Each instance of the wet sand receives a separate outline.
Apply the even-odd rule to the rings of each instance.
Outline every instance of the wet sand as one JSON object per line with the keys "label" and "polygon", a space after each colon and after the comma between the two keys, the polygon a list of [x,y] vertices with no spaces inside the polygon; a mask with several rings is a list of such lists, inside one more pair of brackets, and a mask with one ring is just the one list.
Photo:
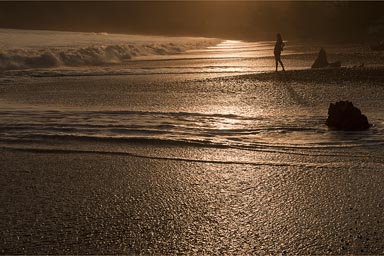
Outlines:
{"label": "wet sand", "polygon": [[[0,252],[4,254],[233,254],[384,254],[384,222],[382,213],[384,205],[384,182],[382,146],[359,148],[359,156],[348,155],[351,151],[346,150],[345,156],[331,156],[290,154],[246,152],[234,149],[197,147],[185,145],[158,145],[136,144],[129,144],[130,149],[138,154],[106,153],[128,148],[114,143],[92,145],[94,152],[87,151],[90,147],[84,142],[77,142],[78,151],[66,151],[66,147],[73,149],[72,142],[51,140],[42,145],[28,145],[32,148],[15,143],[0,147],[0,168],[2,177],[0,181],[1,212],[0,229],[1,238]],[[61,80],[67,87],[48,83],[34,85],[41,94],[27,94],[31,87],[24,86],[2,87],[3,98],[10,104],[18,103],[39,105],[58,103],[66,103],[64,99],[77,106],[90,106],[95,95],[83,97],[88,92],[85,83],[71,83]],[[313,71],[309,70],[288,72],[296,92],[300,93],[300,81],[307,79],[313,82],[314,87],[320,80],[319,73],[325,74],[321,81],[330,82],[344,72],[343,86],[347,84],[350,77],[355,84],[363,83],[382,88],[382,72],[377,69],[362,69],[360,75],[350,76],[351,69]],[[278,77],[285,74],[268,73],[264,74],[222,78],[207,81],[219,84],[223,81],[280,81]],[[369,100],[364,104],[367,109],[381,119],[379,100],[371,98],[376,105],[369,108]],[[111,93],[104,103],[120,104],[118,94]],[[218,155],[219,161],[192,161],[206,157],[211,160]],[[185,88],[181,82],[172,87],[167,84],[163,88]],[[206,81],[200,81],[191,85],[191,91]],[[51,86],[63,91],[45,90],[44,86]],[[123,77],[115,81],[110,92],[122,81]],[[375,87],[371,97],[380,97]],[[103,87],[103,81],[91,85]],[[149,157],[161,155],[171,157]],[[59,146],[63,151],[54,150]]]}
{"label": "wet sand", "polygon": [[384,75],[384,67],[342,67],[340,68],[325,68],[315,69],[293,70],[289,70],[285,72],[280,71],[276,73],[277,72],[269,72],[258,74],[252,74],[248,75],[238,76],[238,78],[243,79],[249,79],[255,81],[276,81],[299,82],[324,83],[325,82],[354,82],[358,81],[371,82],[382,82]]}
{"label": "wet sand", "polygon": [[[22,151],[2,149],[0,153],[1,185],[1,253],[8,254],[181,254],[275,254],[279,253],[298,254],[380,254],[384,252],[384,224],[382,216],[384,204],[384,172],[363,163],[347,168],[292,166],[280,166],[191,162],[187,161],[154,159],[111,154]],[[174,152],[186,152],[196,155],[199,148],[170,146]]]}

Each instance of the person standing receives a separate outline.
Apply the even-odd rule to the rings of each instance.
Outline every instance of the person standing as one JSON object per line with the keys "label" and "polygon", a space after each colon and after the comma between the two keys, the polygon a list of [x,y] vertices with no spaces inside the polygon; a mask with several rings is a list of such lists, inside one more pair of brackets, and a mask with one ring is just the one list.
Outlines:
{"label": "person standing", "polygon": [[284,65],[283,64],[281,60],[281,53],[283,50],[283,48],[285,45],[283,41],[280,33],[278,33],[277,36],[277,38],[274,49],[274,53],[276,66],[276,73],[278,70],[278,64],[279,62],[282,67],[282,70],[285,71]]}

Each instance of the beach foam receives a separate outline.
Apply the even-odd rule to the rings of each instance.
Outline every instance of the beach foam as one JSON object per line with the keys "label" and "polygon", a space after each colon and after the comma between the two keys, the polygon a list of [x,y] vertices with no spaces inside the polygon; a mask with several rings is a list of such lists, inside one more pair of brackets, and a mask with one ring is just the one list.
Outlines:
{"label": "beach foam", "polygon": [[0,54],[0,70],[24,69],[33,68],[49,68],[63,66],[96,66],[100,65],[121,63],[134,57],[153,55],[168,55],[181,53],[190,49],[196,49],[216,44],[220,40],[207,38],[177,37],[144,36],[130,35],[121,35],[101,33],[54,32],[52,31],[34,31],[10,30],[0,29],[0,37],[3,41],[0,45],[1,49]]}

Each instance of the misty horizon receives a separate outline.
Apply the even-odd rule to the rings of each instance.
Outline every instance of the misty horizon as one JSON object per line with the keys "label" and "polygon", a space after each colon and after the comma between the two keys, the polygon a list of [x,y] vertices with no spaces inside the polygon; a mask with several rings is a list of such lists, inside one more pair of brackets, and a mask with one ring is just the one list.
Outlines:
{"label": "misty horizon", "polygon": [[380,26],[378,33],[382,36],[383,10],[384,2],[294,2],[290,1],[282,2],[258,2],[212,1],[160,2],[154,1],[136,2],[59,2],[0,2],[0,28],[89,32],[176,36],[197,36],[221,38],[244,40],[274,40],[276,32],[282,33],[287,40],[304,39],[348,41],[368,41],[372,39],[371,30],[376,26]]}

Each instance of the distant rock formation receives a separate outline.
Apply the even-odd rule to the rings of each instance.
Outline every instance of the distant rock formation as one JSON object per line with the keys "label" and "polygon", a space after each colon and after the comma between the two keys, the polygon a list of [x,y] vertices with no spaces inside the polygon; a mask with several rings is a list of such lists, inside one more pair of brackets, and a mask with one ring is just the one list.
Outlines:
{"label": "distant rock formation", "polygon": [[311,68],[317,68],[334,67],[341,67],[341,62],[339,61],[331,63],[328,62],[326,53],[324,49],[322,48],[321,48],[317,57],[315,61],[312,65]]}
{"label": "distant rock formation", "polygon": [[370,46],[371,50],[376,51],[384,51],[384,41],[382,41],[380,42],[372,43]]}
{"label": "distant rock formation", "polygon": [[346,101],[340,101],[335,103],[336,104],[331,103],[328,110],[328,117],[326,123],[331,129],[349,131],[359,131],[368,129],[372,125],[370,125],[366,116],[361,113],[360,109],[354,106],[353,106],[352,102]]}

